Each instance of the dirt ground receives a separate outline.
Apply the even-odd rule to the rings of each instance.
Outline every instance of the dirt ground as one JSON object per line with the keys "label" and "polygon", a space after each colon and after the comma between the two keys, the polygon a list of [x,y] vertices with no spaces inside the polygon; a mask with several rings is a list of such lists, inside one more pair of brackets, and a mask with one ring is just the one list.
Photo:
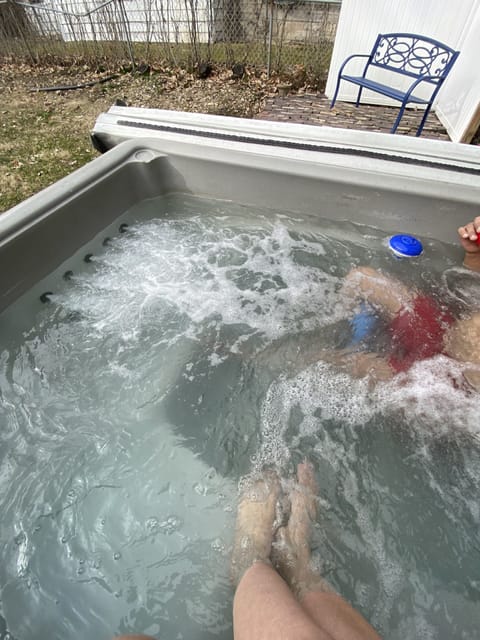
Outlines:
{"label": "dirt ground", "polygon": [[233,79],[231,70],[217,69],[205,80],[183,70],[169,68],[150,70],[144,75],[122,74],[108,82],[77,90],[36,91],[36,89],[83,83],[109,74],[95,74],[86,67],[60,68],[35,68],[19,65],[2,65],[0,69],[0,92],[3,98],[0,108],[0,212],[4,211],[86,163],[97,155],[91,144],[89,134],[98,115],[109,108],[118,99],[124,100],[129,106],[150,107],[244,117],[252,117],[261,110],[266,97],[275,92],[276,82],[248,70],[242,79]]}

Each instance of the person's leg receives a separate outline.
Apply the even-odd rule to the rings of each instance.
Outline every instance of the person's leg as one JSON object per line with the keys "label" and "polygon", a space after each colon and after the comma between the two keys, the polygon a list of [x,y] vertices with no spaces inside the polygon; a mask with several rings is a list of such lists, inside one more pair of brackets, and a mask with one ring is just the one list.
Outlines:
{"label": "person's leg", "polygon": [[234,599],[233,614],[234,640],[332,640],[330,636],[319,629],[309,617],[299,604],[285,582],[270,565],[269,559],[274,530],[276,510],[280,491],[278,479],[270,474],[267,479],[256,482],[244,495],[238,508],[235,540],[232,559],[232,580],[237,587]]}
{"label": "person's leg", "polygon": [[350,271],[347,275],[342,289],[344,294],[353,297],[360,297],[366,300],[376,307],[378,307],[391,317],[395,316],[400,310],[405,305],[414,297],[415,293],[398,280],[394,278],[389,277],[370,267],[358,267]]}
{"label": "person's leg", "polygon": [[255,481],[249,480],[247,485],[242,492],[242,496],[238,505],[234,541],[231,564],[231,579],[233,584],[237,586],[245,572],[256,562],[269,563],[272,541],[276,524],[275,519],[281,490],[279,478],[274,472],[267,472],[264,477]]}
{"label": "person's leg", "polygon": [[243,576],[235,593],[233,613],[234,640],[333,640],[332,636],[318,628],[295,598],[286,583],[271,566],[261,562],[255,562]]}
{"label": "person's leg", "polygon": [[354,609],[342,598],[338,594],[318,591],[309,591],[304,594],[300,601],[301,605],[315,623],[326,632],[335,640],[380,640],[380,637],[369,623]]}
{"label": "person's leg", "polygon": [[274,550],[274,561],[280,572],[291,587],[303,609],[317,626],[335,640],[379,640],[379,636],[366,620],[335,592],[312,566],[310,547],[311,523],[316,518],[317,506],[317,487],[312,467],[307,463],[303,463],[298,466],[298,485],[290,492],[291,504],[291,512],[288,525],[279,530]]}
{"label": "person's leg", "polygon": [[388,381],[396,374],[386,358],[375,352],[361,351],[353,352],[348,349],[337,350],[323,349],[315,352],[316,360],[332,364],[338,369],[346,372],[354,378],[360,378],[369,377],[373,383],[381,381]]}

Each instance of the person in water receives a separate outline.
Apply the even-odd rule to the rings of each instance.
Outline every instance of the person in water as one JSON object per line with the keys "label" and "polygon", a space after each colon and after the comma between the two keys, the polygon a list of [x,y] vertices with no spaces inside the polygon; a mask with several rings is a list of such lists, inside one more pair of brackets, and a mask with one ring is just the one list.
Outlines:
{"label": "person in water", "polygon": [[[378,634],[364,618],[333,590],[311,563],[310,528],[317,514],[317,488],[312,466],[305,462],[297,468],[297,482],[289,493],[290,513],[287,525],[277,521],[281,485],[275,474],[267,475],[247,490],[239,503],[232,563],[232,578],[236,588],[233,611],[235,640],[362,640],[379,639]],[[463,375],[470,385],[480,391],[480,311],[465,319],[455,319],[449,311],[430,297],[368,267],[351,270],[346,279],[345,291],[367,301],[385,315],[391,339],[390,354],[385,357],[369,352],[344,353],[341,357],[347,362],[350,372],[359,377],[368,375],[376,379],[389,379],[398,373],[406,371],[416,362],[442,353],[465,364]],[[457,230],[465,253],[464,266],[480,273],[480,216]],[[315,357],[310,354],[307,358],[312,362]],[[330,361],[339,362],[336,355]]]}
{"label": "person in water", "polygon": [[[387,332],[390,337],[388,355],[367,351],[346,349],[336,353],[326,350],[321,353],[318,358],[345,366],[354,377],[368,377],[376,381],[389,379],[398,373],[406,372],[415,362],[443,354],[464,363],[463,377],[470,387],[480,390],[480,312],[473,313],[467,318],[455,319],[449,311],[430,296],[409,288],[400,281],[369,267],[359,267],[351,270],[346,277],[343,289],[345,296],[366,302],[386,320]],[[476,242],[480,235],[480,216],[458,229],[459,238],[465,251],[464,266],[471,270],[480,272],[480,245]]]}

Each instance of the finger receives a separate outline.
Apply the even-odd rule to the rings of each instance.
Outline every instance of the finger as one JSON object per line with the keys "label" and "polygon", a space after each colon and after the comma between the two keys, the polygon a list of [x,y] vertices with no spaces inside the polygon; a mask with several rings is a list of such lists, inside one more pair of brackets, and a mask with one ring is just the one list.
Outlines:
{"label": "finger", "polygon": [[473,222],[470,222],[466,227],[468,234],[468,239],[472,240],[473,241],[477,239],[477,234],[476,229]]}
{"label": "finger", "polygon": [[[458,229],[459,236],[464,239],[468,239],[474,241],[477,239],[477,231],[474,225],[474,222],[471,222],[462,227]],[[478,220],[480,223],[480,216]],[[480,224],[479,229],[480,231]]]}

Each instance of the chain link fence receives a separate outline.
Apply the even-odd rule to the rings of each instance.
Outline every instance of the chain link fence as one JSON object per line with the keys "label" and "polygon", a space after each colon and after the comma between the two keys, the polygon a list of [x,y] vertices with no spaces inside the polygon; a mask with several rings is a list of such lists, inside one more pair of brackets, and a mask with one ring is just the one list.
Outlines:
{"label": "chain link fence", "polygon": [[341,0],[107,0],[103,2],[96,0],[0,0],[0,61],[26,60],[36,64],[57,62],[66,63],[81,62],[98,66],[120,67],[124,65],[153,64],[161,61],[173,65],[194,67],[204,62],[261,66],[271,73],[293,73],[300,68],[319,77],[327,73],[337,24]]}

